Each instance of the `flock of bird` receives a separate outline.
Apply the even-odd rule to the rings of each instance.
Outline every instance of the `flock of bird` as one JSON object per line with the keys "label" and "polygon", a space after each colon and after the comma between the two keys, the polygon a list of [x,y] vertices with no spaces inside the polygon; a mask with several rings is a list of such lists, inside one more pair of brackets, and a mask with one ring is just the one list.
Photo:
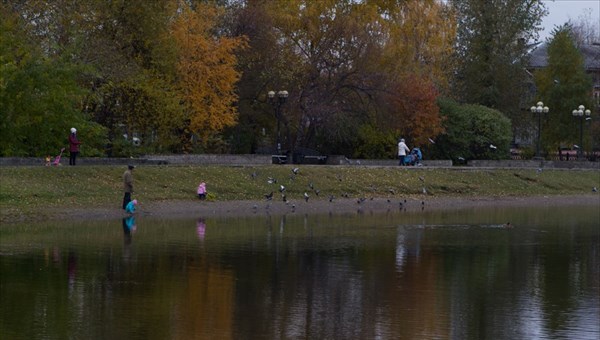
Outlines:
{"label": "flock of bird", "polygon": [[[281,198],[281,201],[295,210],[296,206],[293,202],[288,199],[286,186],[274,177],[268,175],[267,180],[267,184],[276,186],[275,189],[263,195],[264,199],[269,203],[275,199],[275,191],[278,191]],[[321,192],[321,190],[315,187],[314,183],[311,180],[307,185],[307,189],[303,194],[301,198],[307,203],[308,203],[312,195],[319,197]],[[295,181],[300,172],[300,168],[295,167],[291,169],[291,174],[289,177],[289,181]],[[398,206],[402,211],[402,209],[406,210],[407,203],[407,199],[400,199],[398,202]],[[423,184],[422,191],[423,195],[427,195],[428,193],[425,187],[425,178],[419,175],[419,179]],[[357,198],[356,202],[360,207],[367,199],[364,195]],[[336,199],[336,195],[328,195],[327,198],[328,202],[333,203]],[[257,172],[254,172],[250,175],[252,180],[256,180],[259,176]],[[347,193],[341,193],[342,198],[350,199],[352,197]],[[392,195],[396,195],[395,189],[391,188],[387,191]],[[337,173],[336,178],[339,182],[343,181],[343,177],[338,174]],[[421,210],[424,210],[425,204],[425,200],[421,200]],[[387,199],[387,204],[392,204],[392,199]],[[258,206],[254,204],[253,208],[256,212]],[[371,186],[370,188],[372,191],[376,191],[375,187]],[[373,201],[375,197],[370,197],[369,200]],[[266,208],[268,209],[271,205],[267,204]]]}

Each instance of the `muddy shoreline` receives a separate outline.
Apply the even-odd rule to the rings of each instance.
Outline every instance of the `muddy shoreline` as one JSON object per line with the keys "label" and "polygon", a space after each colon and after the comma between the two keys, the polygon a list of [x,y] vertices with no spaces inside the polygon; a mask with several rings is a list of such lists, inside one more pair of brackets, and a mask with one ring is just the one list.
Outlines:
{"label": "muddy shoreline", "polygon": [[[188,200],[184,201],[173,201],[153,202],[146,204],[140,203],[136,216],[142,217],[161,218],[230,217],[249,216],[266,213],[275,215],[290,214],[305,214],[344,213],[361,211],[374,213],[400,209],[411,211],[452,210],[494,206],[498,207],[547,206],[597,206],[600,214],[600,195],[596,194],[591,195],[561,196],[514,197],[435,197],[422,199],[398,199],[375,198],[362,201],[355,199],[336,199],[331,202],[327,200],[291,201],[286,203],[281,201],[227,201],[217,202]],[[112,208],[94,208],[86,209],[80,208],[55,210],[51,213],[47,212],[44,219],[59,220],[117,219],[128,215],[118,207]]]}

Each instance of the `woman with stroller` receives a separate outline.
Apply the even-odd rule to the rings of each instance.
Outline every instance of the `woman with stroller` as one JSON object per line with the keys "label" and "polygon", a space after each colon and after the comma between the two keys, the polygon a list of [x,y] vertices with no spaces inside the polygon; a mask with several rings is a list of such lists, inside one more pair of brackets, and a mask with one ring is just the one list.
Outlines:
{"label": "woman with stroller", "polygon": [[402,166],[406,165],[405,158],[407,154],[407,152],[410,152],[410,150],[405,143],[405,141],[402,137],[399,141],[398,145],[398,149],[399,165]]}

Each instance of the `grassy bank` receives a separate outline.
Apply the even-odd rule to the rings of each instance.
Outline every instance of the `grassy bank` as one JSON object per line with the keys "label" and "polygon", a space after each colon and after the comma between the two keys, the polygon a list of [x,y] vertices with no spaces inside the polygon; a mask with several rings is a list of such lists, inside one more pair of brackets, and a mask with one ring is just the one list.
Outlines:
{"label": "grassy bank", "polygon": [[[134,170],[135,190],[134,197],[143,202],[155,202],[165,200],[195,200],[196,187],[200,181],[206,181],[211,201],[246,200],[262,200],[267,193],[274,192],[274,199],[281,200],[278,190],[281,183],[285,185],[288,199],[301,199],[305,191],[314,199],[327,200],[329,196],[357,198],[362,197],[422,196],[424,187],[429,195],[438,197],[457,196],[467,197],[488,196],[525,196],[590,194],[593,187],[600,187],[600,172],[596,170],[546,170],[539,172],[535,169],[443,169],[387,167],[383,168],[334,166],[301,166],[297,176],[292,173],[293,166],[273,166],[248,167],[204,166],[140,166]],[[28,215],[49,212],[56,208],[117,207],[122,198],[122,176],[125,166],[41,167],[0,167],[0,197],[1,221],[8,221]],[[268,183],[269,177],[277,179],[276,185]],[[310,189],[311,182],[315,190]],[[319,189],[320,195],[314,193]]]}

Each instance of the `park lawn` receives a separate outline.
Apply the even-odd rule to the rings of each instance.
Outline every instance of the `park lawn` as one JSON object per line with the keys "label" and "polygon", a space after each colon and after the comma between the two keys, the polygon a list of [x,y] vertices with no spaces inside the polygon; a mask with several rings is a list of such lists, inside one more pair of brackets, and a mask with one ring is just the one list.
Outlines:
{"label": "park lawn", "polygon": [[[428,196],[441,197],[493,197],[591,194],[593,187],[600,187],[600,174],[599,170],[503,169],[452,168],[338,166],[298,166],[299,170],[297,176],[292,173],[293,165],[235,166],[177,166],[173,165],[153,166],[140,165],[134,171],[134,197],[144,202],[155,202],[169,200],[196,200],[196,189],[200,181],[206,182],[210,201],[259,200],[272,191],[278,197],[280,185],[285,185],[288,199],[300,199],[306,191],[314,199],[326,200],[329,196],[354,198],[363,197],[421,197],[425,188]],[[103,208],[120,205],[122,198],[122,175],[126,166],[76,166],[44,167],[0,167],[0,222],[43,211],[68,208]],[[277,183],[268,183],[269,178],[275,179]]]}

